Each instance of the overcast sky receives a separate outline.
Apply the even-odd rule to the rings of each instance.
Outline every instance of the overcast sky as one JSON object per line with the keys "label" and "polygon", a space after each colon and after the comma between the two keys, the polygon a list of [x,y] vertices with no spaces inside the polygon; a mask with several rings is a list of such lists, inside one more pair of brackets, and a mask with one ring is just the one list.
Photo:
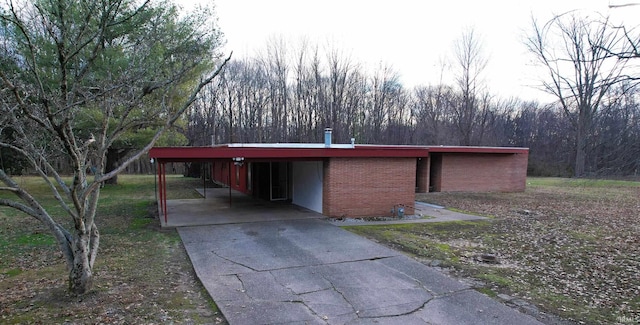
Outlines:
{"label": "overcast sky", "polygon": [[[294,46],[303,38],[323,47],[336,47],[355,62],[363,63],[370,71],[383,62],[390,65],[400,74],[402,83],[406,86],[437,84],[440,80],[441,62],[451,58],[454,41],[460,38],[464,30],[472,28],[481,38],[489,63],[485,71],[485,79],[492,93],[505,97],[515,96],[530,100],[544,94],[529,87],[536,84],[538,77],[523,43],[523,38],[530,29],[532,15],[544,23],[554,15],[578,8],[586,12],[597,11],[618,20],[623,20],[628,27],[640,24],[640,6],[631,6],[609,10],[609,4],[619,5],[635,1],[613,0],[462,0],[456,1],[392,0],[214,0],[220,26],[227,40],[226,51],[233,50],[236,58],[256,55],[256,51],[264,49],[269,39],[279,36]],[[205,3],[210,0],[188,0]]]}

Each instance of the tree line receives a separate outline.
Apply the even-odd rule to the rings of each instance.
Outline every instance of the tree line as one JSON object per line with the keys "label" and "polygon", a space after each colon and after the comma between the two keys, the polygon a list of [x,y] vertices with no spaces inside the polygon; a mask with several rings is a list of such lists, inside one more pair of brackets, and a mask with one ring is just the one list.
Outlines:
{"label": "tree line", "polygon": [[[271,41],[260,55],[230,61],[218,80],[206,87],[188,112],[186,134],[191,146],[238,142],[322,142],[324,127],[332,127],[335,142],[348,143],[352,137],[357,143],[380,144],[509,146],[530,148],[529,174],[543,176],[575,176],[576,147],[579,137],[576,121],[580,112],[563,106],[561,101],[543,103],[515,98],[503,98],[488,92],[480,77],[486,61],[479,55],[480,49],[477,37],[469,30],[457,44],[455,64],[448,71],[455,83],[408,87],[402,84],[399,73],[387,64],[369,72],[360,64],[337,50],[325,50],[304,43],[295,49],[280,41]],[[631,81],[614,83],[605,90],[591,120],[590,131],[585,140],[585,170],[581,176],[620,176],[637,175],[640,171],[640,94]]]}

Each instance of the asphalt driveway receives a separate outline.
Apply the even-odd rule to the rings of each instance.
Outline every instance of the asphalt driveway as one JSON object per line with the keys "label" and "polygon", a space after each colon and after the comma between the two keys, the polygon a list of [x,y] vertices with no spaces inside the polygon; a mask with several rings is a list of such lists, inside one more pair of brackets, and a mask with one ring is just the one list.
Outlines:
{"label": "asphalt driveway", "polygon": [[335,226],[324,220],[307,219],[296,220],[185,227],[177,228],[199,278],[230,324],[541,324],[533,318],[504,305],[439,272],[395,251]]}

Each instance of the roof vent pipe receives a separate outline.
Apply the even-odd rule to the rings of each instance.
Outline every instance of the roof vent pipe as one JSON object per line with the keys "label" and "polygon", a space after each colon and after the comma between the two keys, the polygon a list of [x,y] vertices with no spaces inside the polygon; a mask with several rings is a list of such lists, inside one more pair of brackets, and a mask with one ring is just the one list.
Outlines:
{"label": "roof vent pipe", "polygon": [[332,129],[328,127],[324,130],[325,135],[324,140],[326,149],[331,147],[332,139]]}

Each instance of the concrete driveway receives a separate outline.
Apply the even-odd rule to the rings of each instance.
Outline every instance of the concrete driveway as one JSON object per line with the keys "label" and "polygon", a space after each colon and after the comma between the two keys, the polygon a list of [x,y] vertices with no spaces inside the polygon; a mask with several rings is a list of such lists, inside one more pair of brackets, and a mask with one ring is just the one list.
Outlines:
{"label": "concrete driveway", "polygon": [[533,318],[506,306],[437,271],[395,251],[344,230],[324,220],[307,219],[186,227],[181,226],[178,230],[198,276],[230,324],[541,324]]}

